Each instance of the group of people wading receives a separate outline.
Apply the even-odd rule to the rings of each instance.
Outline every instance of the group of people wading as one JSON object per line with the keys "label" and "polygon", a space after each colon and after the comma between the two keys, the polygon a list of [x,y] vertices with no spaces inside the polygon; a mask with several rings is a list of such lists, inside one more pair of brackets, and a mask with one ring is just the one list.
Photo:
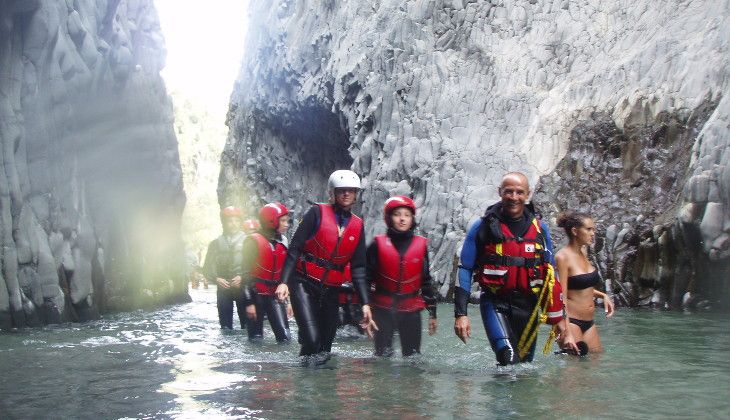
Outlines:
{"label": "group of people wading", "polygon": [[[313,205],[304,215],[290,243],[284,235],[289,227],[289,212],[282,203],[268,203],[260,209],[258,221],[243,221],[241,210],[228,206],[220,212],[224,233],[210,244],[203,271],[208,280],[217,284],[217,305],[221,328],[233,328],[233,305],[237,307],[241,325],[252,339],[263,337],[263,320],[265,315],[278,342],[290,341],[288,318],[293,314],[298,326],[300,353],[306,363],[320,364],[328,361],[340,319],[339,312],[344,290],[350,290],[361,305],[360,328],[374,339],[376,356],[393,355],[393,335],[398,331],[403,357],[420,353],[423,308],[429,313],[428,334],[434,334],[437,328],[436,313],[437,293],[430,276],[427,239],[414,233],[416,206],[413,200],[404,196],[391,197],[384,203],[383,216],[388,232],[378,236],[366,247],[363,220],[351,211],[360,190],[360,179],[353,171],[337,170],[331,174],[328,183],[330,203]],[[503,176],[498,191],[501,200],[488,208],[484,216],[470,227],[462,249],[457,282],[454,293],[455,333],[465,343],[472,333],[467,311],[473,281],[480,285],[480,310],[483,324],[498,363],[502,365],[531,361],[535,353],[537,331],[541,322],[553,325],[548,344],[556,337],[563,353],[578,354],[602,348],[593,319],[594,297],[603,299],[607,316],[612,316],[614,308],[610,298],[598,290],[599,275],[586,256],[586,246],[593,242],[594,226],[590,216],[580,213],[563,213],[557,223],[565,229],[570,243],[555,256],[548,227],[528,201],[530,190],[527,177],[517,171]],[[563,300],[563,291],[567,291],[567,308]]]}

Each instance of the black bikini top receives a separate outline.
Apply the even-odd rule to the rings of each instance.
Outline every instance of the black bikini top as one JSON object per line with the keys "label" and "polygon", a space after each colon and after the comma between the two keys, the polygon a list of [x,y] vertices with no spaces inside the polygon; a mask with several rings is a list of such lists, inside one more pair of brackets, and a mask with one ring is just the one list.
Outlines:
{"label": "black bikini top", "polygon": [[598,287],[600,284],[600,278],[596,269],[593,272],[581,274],[576,275],[568,277],[568,290],[580,290],[585,289],[591,287]]}

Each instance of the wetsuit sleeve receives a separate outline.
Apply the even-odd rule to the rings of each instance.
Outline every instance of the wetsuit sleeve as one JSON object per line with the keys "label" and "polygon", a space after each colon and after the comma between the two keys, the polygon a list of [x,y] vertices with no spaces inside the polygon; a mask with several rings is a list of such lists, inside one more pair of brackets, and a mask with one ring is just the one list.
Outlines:
{"label": "wetsuit sleeve", "polygon": [[350,261],[352,280],[353,285],[359,296],[363,305],[369,304],[370,300],[369,291],[369,284],[366,278],[366,251],[364,227],[364,224],[361,229],[359,241],[354,253]]}
{"label": "wetsuit sleeve", "polygon": [[430,318],[437,318],[436,312],[438,297],[436,287],[430,274],[428,252],[426,252],[424,259],[422,271],[422,277],[421,294],[426,304],[426,308]]}
{"label": "wetsuit sleeve", "polygon": [[216,242],[214,239],[209,245],[206,254],[206,256],[202,271],[202,272],[206,279],[210,282],[215,282],[217,275],[217,251]]}
{"label": "wetsuit sleeve", "polygon": [[378,263],[378,252],[377,243],[374,239],[367,248],[366,251],[366,280],[368,285],[372,285],[377,271]]}
{"label": "wetsuit sleeve", "polygon": [[289,284],[296,266],[296,263],[303,251],[304,243],[314,235],[319,227],[319,221],[320,219],[318,206],[312,206],[305,214],[302,220],[293,236],[288,248],[287,255],[282,271],[281,279],[282,283]]}
{"label": "wetsuit sleeve", "polygon": [[467,307],[470,294],[473,275],[473,271],[477,264],[477,256],[478,252],[477,241],[477,236],[482,224],[482,219],[478,219],[471,227],[468,232],[461,250],[460,259],[460,264],[458,272],[458,283],[454,289],[455,317],[467,315]]}
{"label": "wetsuit sleeve", "polygon": [[556,267],[554,248],[553,243],[551,238],[551,234],[547,225],[544,221],[540,221],[541,228],[544,234],[546,245],[545,243],[548,261],[553,267]]}

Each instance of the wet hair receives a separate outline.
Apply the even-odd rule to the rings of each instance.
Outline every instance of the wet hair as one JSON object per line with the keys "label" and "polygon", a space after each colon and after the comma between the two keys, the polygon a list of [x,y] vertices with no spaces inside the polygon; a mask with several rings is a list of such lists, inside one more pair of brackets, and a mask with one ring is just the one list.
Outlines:
{"label": "wet hair", "polygon": [[584,225],[583,221],[592,217],[588,213],[573,211],[564,211],[558,215],[557,220],[557,226],[564,229],[568,237],[573,237],[571,230],[573,227],[577,228],[581,227]]}

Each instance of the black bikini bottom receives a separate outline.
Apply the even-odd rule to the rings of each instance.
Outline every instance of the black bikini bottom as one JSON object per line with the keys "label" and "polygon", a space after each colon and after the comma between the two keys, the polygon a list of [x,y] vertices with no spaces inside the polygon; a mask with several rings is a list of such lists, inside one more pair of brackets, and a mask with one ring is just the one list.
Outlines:
{"label": "black bikini bottom", "polygon": [[594,320],[582,320],[573,318],[569,318],[569,321],[579,327],[582,333],[584,333],[594,325]]}

